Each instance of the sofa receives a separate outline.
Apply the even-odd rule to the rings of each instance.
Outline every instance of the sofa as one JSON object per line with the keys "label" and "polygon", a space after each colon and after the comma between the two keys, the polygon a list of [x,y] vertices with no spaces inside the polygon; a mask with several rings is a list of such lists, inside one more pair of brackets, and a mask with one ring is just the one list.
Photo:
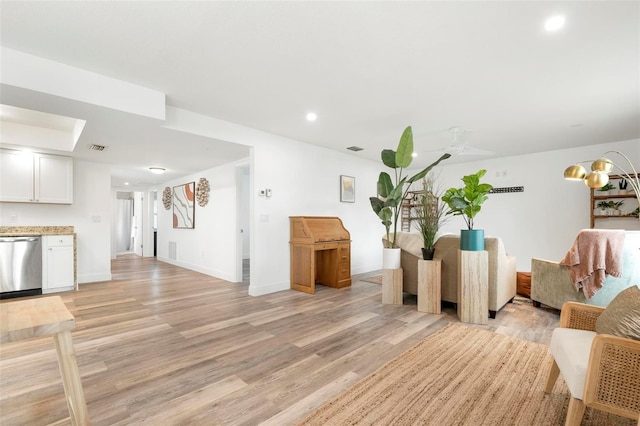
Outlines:
{"label": "sofa", "polygon": [[607,276],[601,289],[591,298],[587,299],[581,290],[577,291],[571,281],[566,267],[554,261],[537,258],[533,258],[531,262],[531,298],[535,306],[545,305],[560,310],[565,302],[572,301],[606,307],[613,298],[623,290],[633,285],[640,285],[640,231],[626,231],[623,252],[622,277]]}
{"label": "sofa", "polygon": [[[502,240],[496,237],[485,237],[485,249],[488,253],[489,316],[495,319],[495,313],[516,296],[516,262],[515,257],[507,255]],[[457,304],[457,284],[458,250],[460,246],[460,235],[443,235],[438,238],[434,246],[435,252],[434,257],[442,260],[441,283],[441,293],[442,301]],[[417,296],[418,259],[422,259],[421,249],[424,245],[421,236],[416,233],[399,232],[396,236],[396,244],[401,250],[401,264],[403,271],[403,291]]]}

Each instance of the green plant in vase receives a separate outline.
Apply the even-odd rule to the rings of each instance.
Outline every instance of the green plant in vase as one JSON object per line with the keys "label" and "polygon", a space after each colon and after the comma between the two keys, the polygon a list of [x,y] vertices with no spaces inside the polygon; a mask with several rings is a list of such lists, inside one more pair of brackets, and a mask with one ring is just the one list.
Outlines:
{"label": "green plant in vase", "polygon": [[615,188],[611,183],[607,183],[607,184],[597,190],[602,193],[598,195],[606,195],[610,192],[609,191],[616,189]]}
{"label": "green plant in vase", "polygon": [[621,201],[615,202],[611,201],[611,206],[614,212],[614,215],[621,215],[620,207],[624,204],[624,201],[622,199]]}
{"label": "green plant in vase", "polygon": [[441,198],[448,206],[451,210],[446,214],[458,215],[462,216],[467,226],[467,231],[479,231],[477,232],[461,232],[461,249],[466,250],[484,250],[484,234],[483,230],[474,230],[474,219],[481,210],[482,204],[488,199],[488,195],[493,186],[487,183],[480,183],[480,179],[486,174],[486,170],[481,169],[477,173],[465,176],[462,179],[465,185],[460,188],[449,188]]}
{"label": "green plant in vase", "polygon": [[423,259],[428,260],[433,259],[435,239],[440,227],[450,218],[446,215],[447,211],[446,203],[441,198],[442,193],[440,189],[436,184],[434,176],[428,175],[423,181],[423,191],[418,197],[419,202],[415,209],[415,217],[414,226],[421,234],[423,241]]}
{"label": "green plant in vase", "polygon": [[602,201],[598,202],[597,206],[600,210],[600,214],[602,215],[606,215],[608,207],[609,209],[610,207],[610,202],[606,201]]}

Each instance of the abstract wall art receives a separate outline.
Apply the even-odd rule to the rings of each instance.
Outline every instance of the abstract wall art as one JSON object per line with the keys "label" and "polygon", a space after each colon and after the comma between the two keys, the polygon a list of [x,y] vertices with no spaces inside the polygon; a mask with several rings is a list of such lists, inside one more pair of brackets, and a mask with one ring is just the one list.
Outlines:
{"label": "abstract wall art", "polygon": [[173,187],[173,228],[179,228],[194,229],[195,198],[195,182],[191,182]]}

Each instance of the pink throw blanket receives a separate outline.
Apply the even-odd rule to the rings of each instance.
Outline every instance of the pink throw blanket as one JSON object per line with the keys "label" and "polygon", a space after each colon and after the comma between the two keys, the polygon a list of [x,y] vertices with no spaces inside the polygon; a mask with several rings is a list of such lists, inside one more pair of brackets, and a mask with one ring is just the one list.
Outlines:
{"label": "pink throw blanket", "polygon": [[622,276],[622,262],[625,234],[624,230],[612,230],[591,229],[580,231],[571,247],[560,264],[566,265],[572,282],[578,291],[581,287],[587,300],[593,297],[602,286],[607,274],[617,277]]}

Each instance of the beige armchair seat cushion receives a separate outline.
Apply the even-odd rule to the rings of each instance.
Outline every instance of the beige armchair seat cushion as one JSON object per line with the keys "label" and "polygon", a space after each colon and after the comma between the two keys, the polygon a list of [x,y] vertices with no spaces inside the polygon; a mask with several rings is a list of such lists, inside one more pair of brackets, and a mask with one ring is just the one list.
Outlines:
{"label": "beige armchair seat cushion", "polygon": [[593,340],[598,333],[591,331],[567,328],[557,328],[553,330],[550,346],[550,351],[554,359],[560,370],[567,386],[573,396],[578,399],[583,399],[583,394],[589,357],[590,352]]}

